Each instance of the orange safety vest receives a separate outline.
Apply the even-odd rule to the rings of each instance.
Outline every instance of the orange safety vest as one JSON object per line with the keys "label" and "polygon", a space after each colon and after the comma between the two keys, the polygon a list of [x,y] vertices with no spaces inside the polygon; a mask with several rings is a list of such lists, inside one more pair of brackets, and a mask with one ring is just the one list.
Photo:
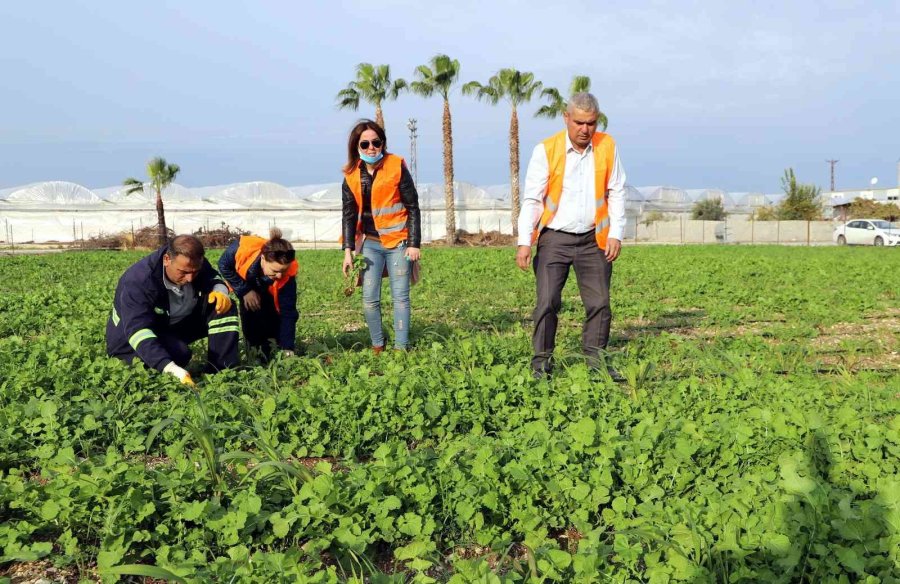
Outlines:
{"label": "orange safety vest", "polygon": [[[615,157],[615,143],[612,137],[602,132],[596,132],[591,140],[594,159],[595,173],[595,236],[598,247],[605,251],[610,225],[607,197],[608,181],[614,165]],[[553,219],[557,211],[563,188],[566,156],[566,131],[561,131],[543,142],[547,156],[549,168],[549,176],[543,201],[543,210],[538,224],[532,235],[532,246],[536,242],[540,233]]]}
{"label": "orange safety vest", "polygon": [[[235,268],[239,275],[246,281],[247,275],[250,268],[259,256],[267,240],[261,237],[255,236],[241,236],[235,258]],[[270,285],[269,290],[274,299],[274,304],[277,312],[280,313],[280,307],[278,294],[280,289],[292,278],[298,273],[298,263],[295,258],[291,263],[287,271],[282,277],[275,281]]]}
{"label": "orange safety vest", "polygon": [[[401,200],[399,186],[402,175],[403,158],[393,154],[386,154],[382,164],[375,176],[371,189],[371,200],[373,220],[383,246],[388,249],[392,249],[408,238],[407,220],[408,213]],[[363,205],[360,169],[355,169],[345,175],[346,181],[356,201],[358,208],[357,234],[361,234],[362,226],[361,220]]]}

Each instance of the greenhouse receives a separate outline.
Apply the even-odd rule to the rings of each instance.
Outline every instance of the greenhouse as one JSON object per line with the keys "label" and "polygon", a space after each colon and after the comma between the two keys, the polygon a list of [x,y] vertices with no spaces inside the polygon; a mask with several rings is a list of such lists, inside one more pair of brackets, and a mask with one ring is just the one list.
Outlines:
{"label": "greenhouse", "polygon": [[[188,187],[173,182],[163,192],[167,223],[174,231],[183,232],[227,226],[264,234],[273,224],[281,227],[287,236],[295,241],[335,242],[340,238],[341,184],[331,183],[288,187],[272,182],[256,181],[214,186]],[[139,229],[156,223],[155,196],[151,189],[128,194],[122,185],[91,189],[71,182],[51,181],[0,190],[0,219],[4,224],[3,241],[24,242],[64,242]],[[746,214],[761,206],[775,204],[781,196],[758,193],[732,193],[719,189],[683,189],[671,186],[627,187],[628,237],[640,216],[653,210],[669,215],[688,217],[697,200],[720,199],[730,214]],[[469,232],[496,231],[511,233],[512,228],[509,184],[481,186],[463,182],[455,182],[456,228]],[[423,183],[418,186],[425,241],[445,237],[444,185],[439,183]]]}

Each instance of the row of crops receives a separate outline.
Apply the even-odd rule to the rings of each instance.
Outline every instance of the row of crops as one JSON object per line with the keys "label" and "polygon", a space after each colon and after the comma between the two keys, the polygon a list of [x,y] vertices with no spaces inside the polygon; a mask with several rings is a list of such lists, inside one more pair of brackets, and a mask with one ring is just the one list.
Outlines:
{"label": "row of crops", "polygon": [[628,381],[617,385],[578,359],[582,311],[574,281],[566,287],[559,337],[560,373],[550,381],[533,381],[529,371],[533,278],[515,268],[511,249],[426,249],[422,281],[413,290],[412,352],[371,355],[358,296],[343,296],[338,251],[301,252],[299,336],[304,355],[200,378],[196,393],[162,375],[106,358],[103,332],[116,279],[140,254],[110,252],[0,258],[0,576],[53,571],[61,580],[110,581],[143,577],[196,582],[900,582],[900,279],[893,254],[871,249],[628,247],[613,275],[613,360]]}

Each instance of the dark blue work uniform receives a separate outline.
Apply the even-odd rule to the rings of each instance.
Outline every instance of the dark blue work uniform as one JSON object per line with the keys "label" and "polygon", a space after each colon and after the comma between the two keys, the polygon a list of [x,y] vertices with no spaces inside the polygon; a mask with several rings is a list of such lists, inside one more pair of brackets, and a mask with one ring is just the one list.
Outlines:
{"label": "dark blue work uniform", "polygon": [[164,283],[163,256],[168,248],[163,247],[128,268],[117,284],[112,311],[107,323],[106,336],[108,354],[130,363],[137,357],[148,366],[159,371],[171,362],[186,368],[191,358],[190,343],[205,337],[209,338],[207,373],[236,366],[239,361],[238,345],[239,325],[236,307],[232,305],[229,311],[221,315],[216,314],[213,303],[207,301],[215,285],[225,284],[204,257],[201,269],[191,283],[197,301],[192,313],[172,325],[169,316],[169,292]]}

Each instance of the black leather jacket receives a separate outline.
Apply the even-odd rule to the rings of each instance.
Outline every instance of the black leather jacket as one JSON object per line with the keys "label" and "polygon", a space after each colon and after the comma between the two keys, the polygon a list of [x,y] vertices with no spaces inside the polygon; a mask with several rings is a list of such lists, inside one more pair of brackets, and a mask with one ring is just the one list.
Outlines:
{"label": "black leather jacket", "polygon": [[[401,202],[407,211],[408,247],[420,248],[421,244],[421,217],[415,184],[409,171],[404,163],[402,167],[399,189]],[[357,222],[360,216],[360,211],[355,198],[345,179],[342,186],[342,219],[343,249],[354,249],[355,245]],[[365,164],[360,162],[360,173],[363,202],[371,201],[371,186],[378,171],[377,167],[373,175],[369,175]],[[371,203],[367,212],[371,215]]]}

